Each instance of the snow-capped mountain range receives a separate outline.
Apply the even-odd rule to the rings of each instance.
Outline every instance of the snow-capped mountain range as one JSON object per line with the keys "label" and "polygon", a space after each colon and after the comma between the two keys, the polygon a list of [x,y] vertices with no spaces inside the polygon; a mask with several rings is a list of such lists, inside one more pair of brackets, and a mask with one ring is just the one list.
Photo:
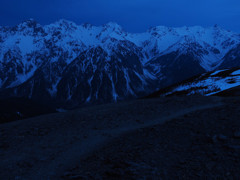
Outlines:
{"label": "snow-capped mountain range", "polygon": [[14,27],[0,27],[0,96],[11,96],[26,97],[43,100],[56,100],[60,102],[69,102],[77,104],[88,102],[105,102],[114,101],[130,97],[138,97],[149,93],[195,75],[209,71],[237,66],[240,66],[240,34],[225,30],[217,26],[208,28],[198,27],[193,27],[171,28],[160,26],[152,28],[143,33],[129,33],[124,31],[122,27],[115,23],[110,23],[100,26],[95,26],[88,24],[76,25],[75,23],[65,20],[60,20],[52,24],[43,26],[32,20],[27,20]]}

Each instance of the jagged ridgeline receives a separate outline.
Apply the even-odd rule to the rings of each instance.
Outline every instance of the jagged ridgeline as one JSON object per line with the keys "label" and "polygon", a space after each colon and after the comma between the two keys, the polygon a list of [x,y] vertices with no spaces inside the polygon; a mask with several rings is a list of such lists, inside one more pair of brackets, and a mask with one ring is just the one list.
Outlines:
{"label": "jagged ridgeline", "polygon": [[43,26],[32,20],[28,20],[14,27],[0,27],[0,95],[6,97],[22,97],[45,101],[54,101],[79,105],[87,102],[91,103],[96,102],[110,102],[128,98],[137,97],[149,94],[159,89],[201,73],[236,66],[240,66],[240,38],[239,34],[225,30],[217,26],[208,28],[196,27],[169,28],[160,26],[150,29],[143,33],[129,33],[123,30],[122,27],[115,23],[110,23],[100,26],[93,26],[89,24],[77,25],[75,23],[64,20],[48,25]]}

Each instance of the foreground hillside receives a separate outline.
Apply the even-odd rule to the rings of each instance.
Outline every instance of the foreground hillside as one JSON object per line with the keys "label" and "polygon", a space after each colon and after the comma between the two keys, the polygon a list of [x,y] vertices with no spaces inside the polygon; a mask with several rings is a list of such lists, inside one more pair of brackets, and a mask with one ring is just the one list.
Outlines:
{"label": "foreground hillside", "polygon": [[48,103],[41,103],[33,101],[29,99],[21,98],[6,98],[0,100],[0,124],[18,120],[27,119],[25,118],[33,117],[45,114],[57,112],[56,111],[54,107],[55,106],[50,105],[48,101]]}
{"label": "foreground hillside", "polygon": [[0,176],[4,179],[126,179],[144,179],[148,178],[161,179],[194,179],[213,178],[240,179],[240,123],[239,119],[240,101],[239,97],[168,97],[166,98],[145,99],[106,105],[95,106],[67,112],[47,115],[0,125]]}

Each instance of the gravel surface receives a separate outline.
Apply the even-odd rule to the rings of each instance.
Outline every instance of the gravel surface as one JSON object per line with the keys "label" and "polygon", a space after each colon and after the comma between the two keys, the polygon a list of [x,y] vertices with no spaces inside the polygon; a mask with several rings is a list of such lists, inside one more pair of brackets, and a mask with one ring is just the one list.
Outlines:
{"label": "gravel surface", "polygon": [[240,179],[240,98],[220,97],[170,97],[166,98],[145,99],[90,107],[68,112],[48,115],[0,125],[0,176],[4,179],[194,179]]}

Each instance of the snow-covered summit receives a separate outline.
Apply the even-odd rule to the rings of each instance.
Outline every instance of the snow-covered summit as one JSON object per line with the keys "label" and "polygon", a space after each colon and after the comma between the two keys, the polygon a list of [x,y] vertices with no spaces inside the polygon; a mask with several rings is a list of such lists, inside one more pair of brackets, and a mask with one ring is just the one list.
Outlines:
{"label": "snow-covered summit", "polygon": [[[164,53],[168,53],[170,49],[174,46],[174,51],[179,48],[176,45],[179,43],[179,47],[181,49],[183,44],[189,44],[189,41],[195,41],[205,49],[211,47],[211,49],[218,49],[221,54],[216,58],[220,59],[224,57],[226,53],[240,42],[240,38],[239,34],[229,31],[223,29],[218,26],[208,27],[210,28],[204,28],[199,26],[187,27],[173,28],[162,26],[153,27],[145,32],[141,33],[131,33],[125,32],[121,26],[116,23],[112,22],[99,26],[95,26],[90,24],[86,24],[78,25],[73,22],[66,20],[62,19],[56,22],[49,25],[42,26],[32,19],[30,19],[18,25],[17,31],[25,30],[25,35],[27,35],[34,30],[35,34],[37,32],[39,36],[44,36],[43,39],[50,40],[48,39],[57,36],[58,40],[55,41],[61,41],[67,44],[71,42],[78,42],[82,47],[82,44],[86,46],[86,48],[95,46],[108,47],[109,43],[113,43],[113,41],[108,41],[108,39],[114,39],[117,41],[121,41],[125,40],[133,43],[137,46],[143,49],[150,59],[157,55]],[[217,59],[211,55],[214,63]],[[155,49],[155,53],[153,55],[152,50]],[[207,50],[210,54],[209,50]]]}
{"label": "snow-covered summit", "polygon": [[[215,63],[223,58],[229,50],[233,48],[240,43],[240,38],[239,34],[225,30],[217,26],[205,28],[199,26],[174,28],[159,26],[150,29],[142,33],[131,33],[125,32],[121,26],[116,23],[112,22],[100,26],[96,26],[89,24],[78,25],[70,21],[62,19],[49,25],[42,26],[32,19],[30,19],[21,23],[14,28],[15,30],[13,34],[10,30],[0,31],[0,38],[1,42],[0,47],[9,47],[7,48],[2,48],[1,56],[9,49],[18,48],[22,49],[25,44],[19,42],[32,38],[31,45],[29,39],[27,47],[32,46],[32,47],[47,46],[43,43],[46,42],[53,41],[53,45],[66,50],[70,53],[77,47],[78,51],[82,52],[88,49],[88,48],[100,46],[109,52],[108,47],[114,47],[118,43],[122,41],[128,41],[132,43],[143,50],[143,54],[146,54],[145,62],[157,56],[175,51],[183,51],[187,46],[196,44],[207,53],[202,54],[203,58],[202,61],[203,67],[207,70],[212,70],[208,65],[204,64],[205,55],[207,55],[206,60],[207,58],[208,63]],[[219,52],[217,56],[215,52]],[[22,53],[27,56],[28,50],[26,54]]]}
{"label": "snow-covered summit", "polygon": [[118,30],[123,31],[123,29],[120,25],[115,22],[110,22],[108,23],[103,25],[103,27],[112,29],[114,31],[120,31]]}

